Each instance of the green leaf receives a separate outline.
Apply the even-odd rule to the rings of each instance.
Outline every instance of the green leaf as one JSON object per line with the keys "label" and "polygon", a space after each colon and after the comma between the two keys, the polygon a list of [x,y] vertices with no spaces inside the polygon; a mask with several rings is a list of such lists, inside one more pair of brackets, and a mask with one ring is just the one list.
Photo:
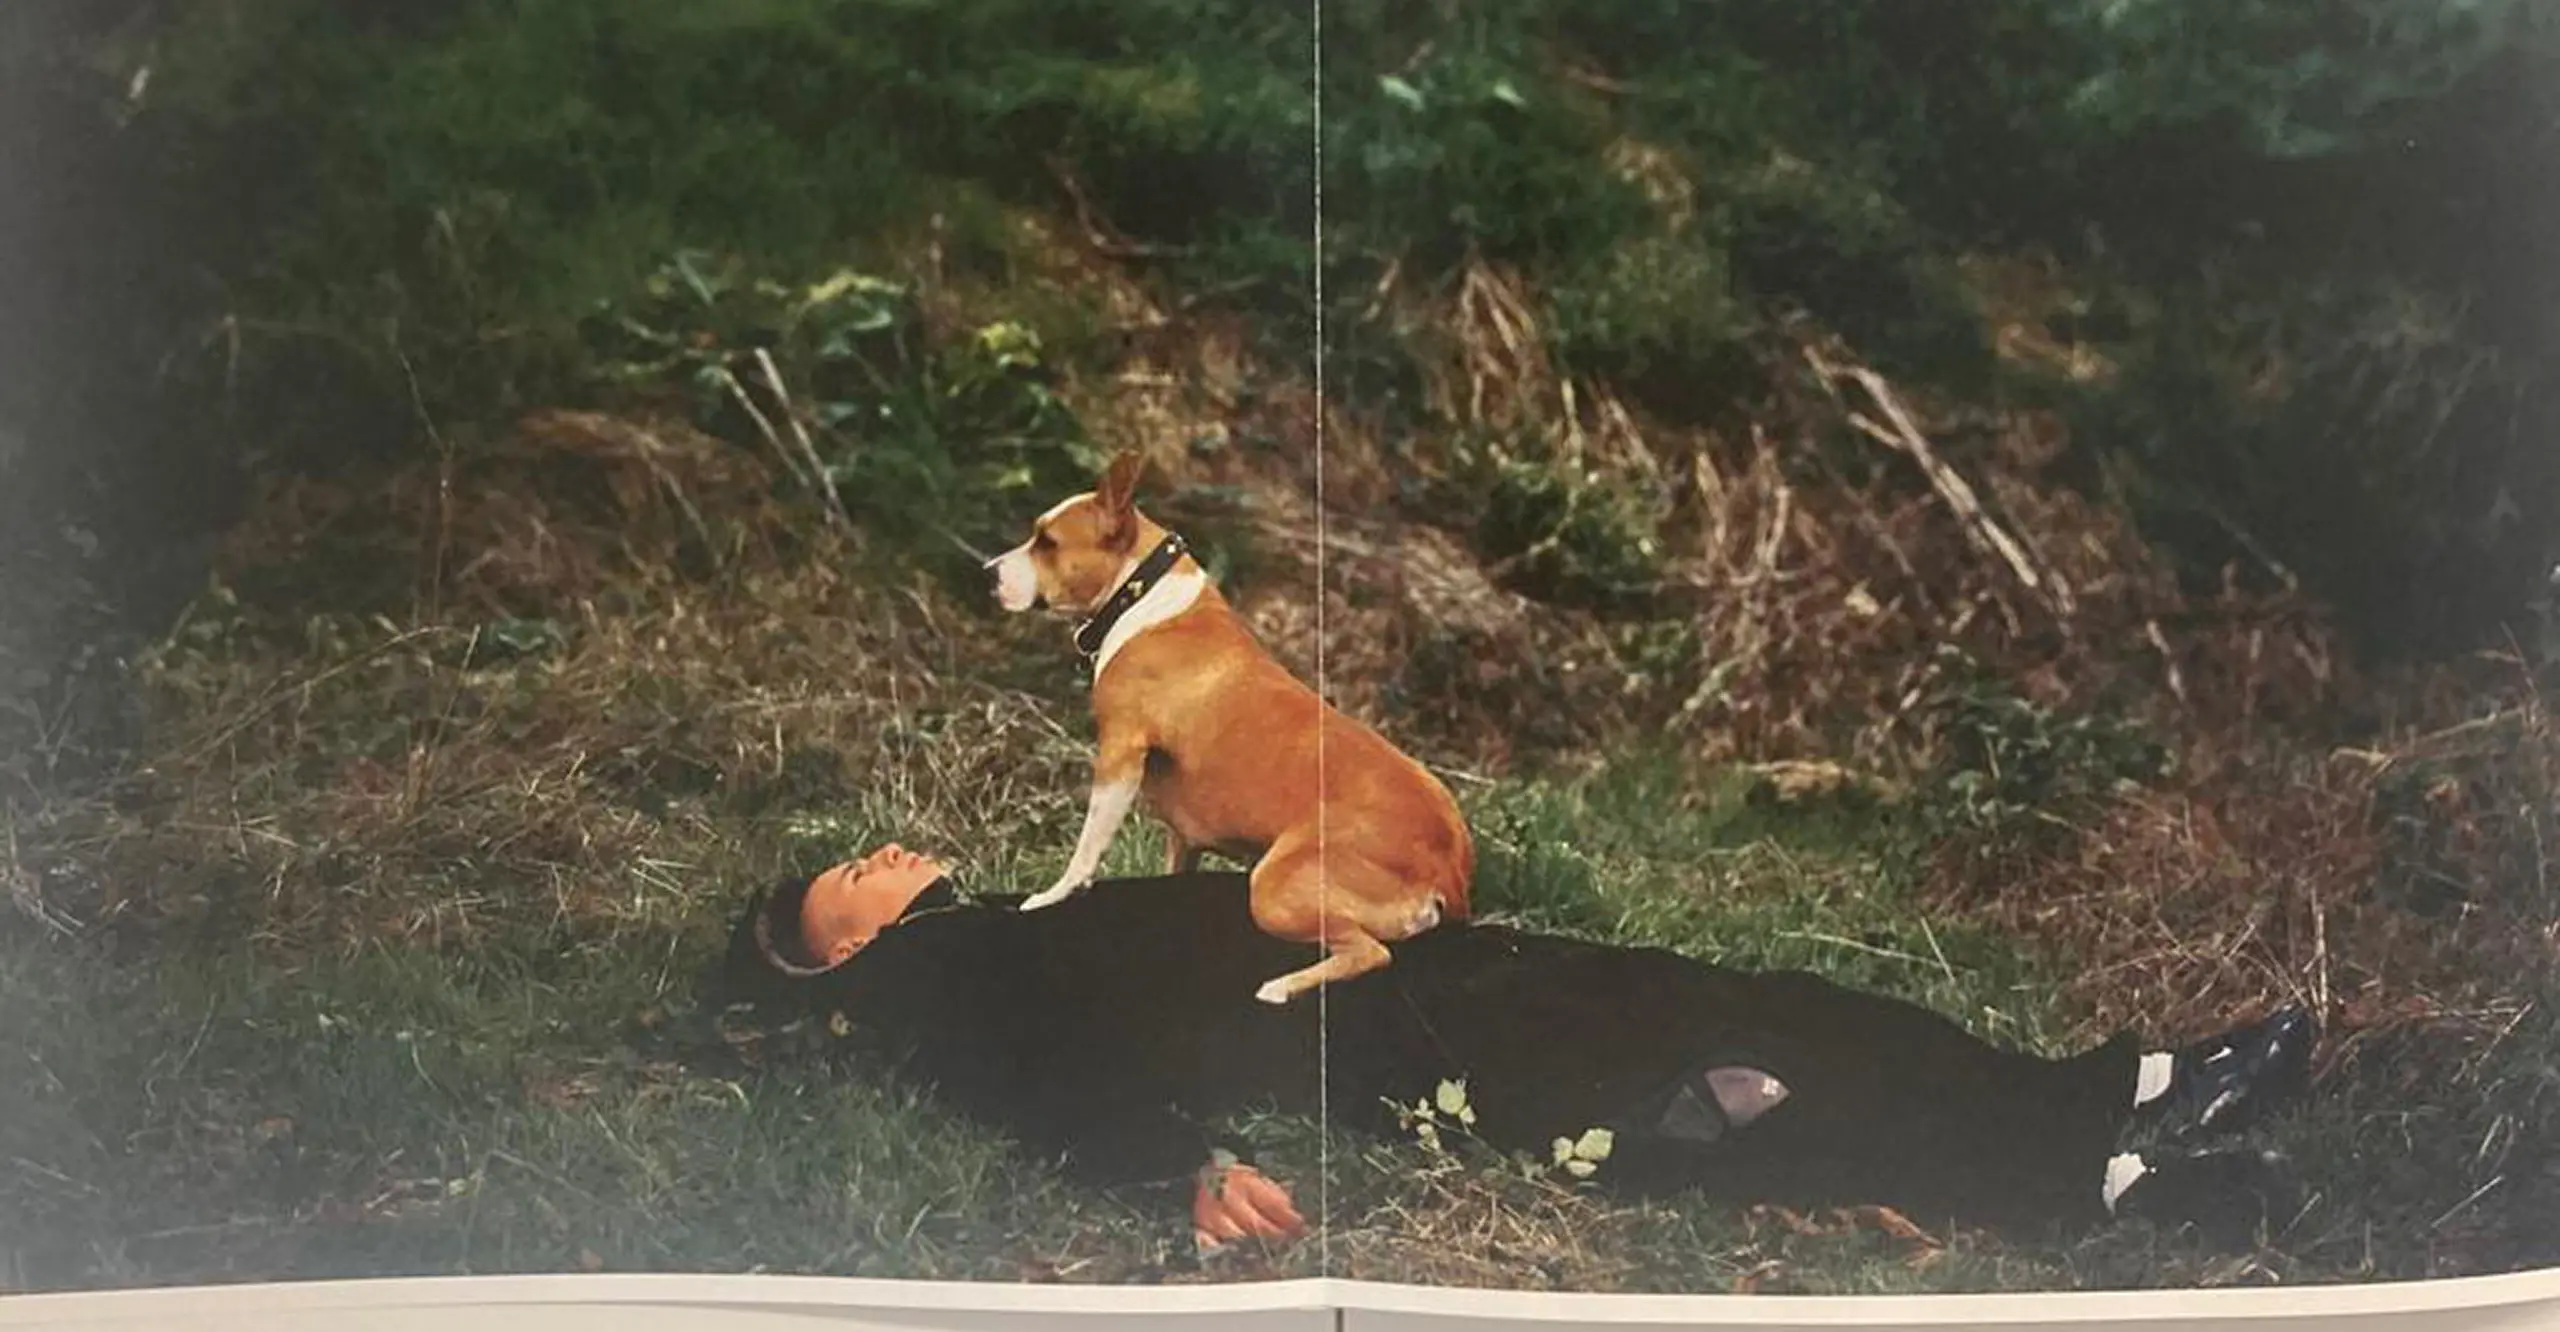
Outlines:
{"label": "green leaf", "polygon": [[1466,1091],[1462,1081],[1442,1080],[1435,1091],[1435,1104],[1442,1113],[1459,1116],[1467,1107]]}
{"label": "green leaf", "polygon": [[809,288],[802,298],[805,306],[824,305],[855,294],[869,298],[873,307],[877,308],[904,295],[904,288],[896,283],[852,270],[841,270],[824,281]]}
{"label": "green leaf", "polygon": [[1380,77],[1380,88],[1388,97],[1411,110],[1419,112],[1424,109],[1425,101],[1423,94],[1410,83],[1393,74]]}
{"label": "green leaf", "polygon": [[1563,1164],[1566,1171],[1577,1178],[1588,1178],[1596,1172],[1597,1166],[1593,1162],[1578,1158],[1566,1160]]}
{"label": "green leaf", "polygon": [[559,646],[565,641],[566,634],[559,625],[549,620],[508,618],[489,623],[482,632],[487,644],[503,653],[515,655],[529,655]]}
{"label": "green leaf", "polygon": [[1585,1132],[1572,1146],[1572,1154],[1577,1158],[1594,1163],[1607,1160],[1614,1145],[1614,1133],[1604,1128],[1593,1128]]}
{"label": "green leaf", "polygon": [[708,257],[697,252],[687,251],[676,254],[673,263],[677,275],[701,305],[711,305],[717,301],[719,291],[726,284],[720,284],[702,271],[701,264],[708,262]]}

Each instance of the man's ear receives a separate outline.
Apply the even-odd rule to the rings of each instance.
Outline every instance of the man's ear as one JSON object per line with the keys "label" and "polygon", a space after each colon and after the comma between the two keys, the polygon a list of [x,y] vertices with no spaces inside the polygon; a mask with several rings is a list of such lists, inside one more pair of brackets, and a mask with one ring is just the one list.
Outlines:
{"label": "man's ear", "polygon": [[1097,504],[1104,519],[1106,531],[1115,538],[1131,528],[1134,514],[1134,494],[1146,461],[1139,451],[1124,449],[1115,456],[1102,476],[1095,492]]}
{"label": "man's ear", "polygon": [[852,957],[859,949],[860,943],[855,940],[847,938],[839,938],[828,946],[825,962],[829,968],[841,965]]}

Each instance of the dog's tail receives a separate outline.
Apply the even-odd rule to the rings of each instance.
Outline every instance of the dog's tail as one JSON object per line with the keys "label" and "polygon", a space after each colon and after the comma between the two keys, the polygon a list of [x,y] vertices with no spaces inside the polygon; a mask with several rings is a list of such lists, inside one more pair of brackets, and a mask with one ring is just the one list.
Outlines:
{"label": "dog's tail", "polygon": [[1436,894],[1443,922],[1462,922],[1470,918],[1472,881],[1475,870],[1475,852],[1471,832],[1462,815],[1453,812],[1451,823],[1455,844],[1447,861],[1451,867],[1451,878]]}

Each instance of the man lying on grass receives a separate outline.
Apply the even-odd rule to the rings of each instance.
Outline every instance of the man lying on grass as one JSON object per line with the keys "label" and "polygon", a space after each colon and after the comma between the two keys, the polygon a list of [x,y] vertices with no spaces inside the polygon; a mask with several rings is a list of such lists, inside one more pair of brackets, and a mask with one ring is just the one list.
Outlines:
{"label": "man lying on grass", "polygon": [[823,1015],[855,1045],[891,1056],[940,1100],[1101,1186],[1197,1179],[1193,1217],[1201,1242],[1294,1236],[1305,1226],[1286,1194],[1203,1127],[1247,1109],[1326,1115],[1342,1126],[1393,1133],[1399,1107],[1432,1100],[1442,1081],[1462,1081],[1475,1137],[1497,1149],[1548,1155],[1555,1140],[1610,1133],[1594,1182],[1646,1195],[1696,1188],[1736,1204],[1891,1207],[1916,1222],[2014,1230],[2101,1224],[2111,1215],[2139,1215],[2238,1241],[2270,1214],[2273,1177],[2262,1154],[2207,1144],[2305,1087],[2315,1028],[2294,1008],[2181,1050],[2145,1054],[2129,1036],[2058,1061],[1991,1046],[1932,1012],[1796,972],[1749,974],[1661,950],[1609,946],[1488,924],[1445,924],[1405,944],[1391,969],[1325,989],[1322,1003],[1264,1005],[1234,978],[1286,968],[1300,951],[1254,926],[1244,874],[1202,873],[1109,882],[1046,911],[1022,914],[1013,898],[959,898],[940,863],[894,846],[757,895],[736,925],[723,998],[771,1012]]}

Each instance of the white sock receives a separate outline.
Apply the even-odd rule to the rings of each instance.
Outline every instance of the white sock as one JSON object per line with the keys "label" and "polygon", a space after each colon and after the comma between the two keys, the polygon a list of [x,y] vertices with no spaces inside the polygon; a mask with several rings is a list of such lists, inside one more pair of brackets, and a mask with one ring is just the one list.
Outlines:
{"label": "white sock", "polygon": [[2114,1212],[2120,1196],[2146,1173],[2148,1168],[2138,1154],[2124,1153],[2110,1158],[2106,1164],[2102,1193],[2102,1198],[2110,1214]]}
{"label": "white sock", "polygon": [[2164,1094],[2169,1089],[2174,1069],[2174,1055],[2164,1052],[2143,1054],[2138,1065],[2134,1104],[2137,1108]]}

